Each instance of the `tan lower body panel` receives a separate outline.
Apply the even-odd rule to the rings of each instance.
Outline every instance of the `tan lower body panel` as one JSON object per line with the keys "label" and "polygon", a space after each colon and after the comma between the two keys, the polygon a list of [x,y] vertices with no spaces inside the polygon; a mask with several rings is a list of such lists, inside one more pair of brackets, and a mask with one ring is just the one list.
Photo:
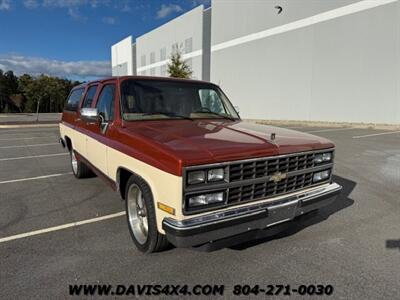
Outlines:
{"label": "tan lower body panel", "polygon": [[[157,228],[160,233],[164,233],[162,226],[162,220],[166,217],[172,217],[179,220],[183,219],[182,210],[182,177],[173,175],[163,171],[125,154],[117,150],[105,145],[86,135],[63,124],[60,124],[60,134],[62,138],[68,137],[71,139],[73,148],[81,154],[94,166],[101,171],[116,183],[118,168],[124,168],[138,175],[144,179],[150,187],[153,195],[157,224]],[[157,201],[174,208],[176,215],[171,215],[157,208]]]}

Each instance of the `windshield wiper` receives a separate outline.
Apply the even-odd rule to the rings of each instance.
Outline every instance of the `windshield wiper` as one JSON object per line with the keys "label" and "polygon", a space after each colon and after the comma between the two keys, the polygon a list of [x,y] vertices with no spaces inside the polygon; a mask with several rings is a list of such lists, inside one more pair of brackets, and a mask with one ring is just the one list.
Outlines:
{"label": "windshield wiper", "polygon": [[210,114],[218,116],[222,118],[231,120],[232,121],[236,121],[236,118],[232,117],[222,114],[210,111],[196,111],[192,113],[199,113]]}
{"label": "windshield wiper", "polygon": [[193,119],[189,117],[182,115],[170,112],[147,112],[149,113],[144,113],[142,114],[146,116],[153,115],[164,115],[170,117],[174,117],[183,119],[192,120],[193,122]]}

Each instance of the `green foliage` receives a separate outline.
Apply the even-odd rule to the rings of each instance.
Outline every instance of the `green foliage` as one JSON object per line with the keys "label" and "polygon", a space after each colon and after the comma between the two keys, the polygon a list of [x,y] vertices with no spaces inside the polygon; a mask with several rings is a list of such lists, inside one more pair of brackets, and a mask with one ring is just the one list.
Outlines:
{"label": "green foliage", "polygon": [[0,112],[36,112],[37,104],[39,100],[40,102],[39,112],[60,112],[62,111],[67,97],[72,87],[81,83],[76,81],[75,82],[65,79],[43,75],[36,77],[25,74],[19,77],[15,76],[11,70],[5,73],[0,69]]}
{"label": "green foliage", "polygon": [[0,72],[0,112],[3,111],[10,111],[9,105],[13,103],[9,100],[9,96],[18,93],[18,80],[17,78],[12,71],[8,71],[4,73],[1,69]]}
{"label": "green foliage", "polygon": [[179,78],[191,78],[191,76],[193,72],[188,64],[184,61],[182,59],[181,52],[177,51],[171,56],[170,61],[167,66],[167,70],[170,76],[170,77]]}

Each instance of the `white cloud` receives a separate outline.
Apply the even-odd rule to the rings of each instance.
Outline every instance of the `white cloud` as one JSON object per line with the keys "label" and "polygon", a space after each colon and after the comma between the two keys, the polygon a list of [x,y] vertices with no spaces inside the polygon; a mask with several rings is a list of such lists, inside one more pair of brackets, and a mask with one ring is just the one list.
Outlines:
{"label": "white cloud", "polygon": [[86,21],[87,19],[88,18],[80,14],[79,10],[78,8],[70,7],[72,8],[68,8],[68,15],[72,17],[74,19],[78,21]]}
{"label": "white cloud", "polygon": [[42,4],[44,7],[48,7],[67,8],[74,7],[83,5],[87,4],[87,1],[85,0],[43,0]]}
{"label": "white cloud", "polygon": [[[81,14],[80,7],[88,6],[94,9],[98,8],[100,6],[109,6],[112,0],[42,0],[41,5],[46,8],[53,8],[66,9],[69,16],[78,21],[85,21],[89,18]],[[29,1],[31,0],[26,0]],[[36,1],[38,0],[33,0]]]}
{"label": "white cloud", "polygon": [[101,5],[106,5],[110,4],[111,0],[43,0],[42,4],[45,8],[46,7],[69,8],[74,7],[89,5],[94,8],[95,8]]}
{"label": "white cloud", "polygon": [[181,12],[183,11],[182,7],[176,4],[169,4],[167,5],[163,4],[159,10],[157,12],[157,19],[165,18],[166,17],[175,12]]}
{"label": "white cloud", "polygon": [[10,10],[11,8],[11,1],[9,0],[0,0],[0,10]]}
{"label": "white cloud", "polygon": [[83,78],[88,77],[105,77],[111,75],[111,66],[109,61],[67,61],[53,60],[37,57],[29,57],[17,55],[0,55],[0,69],[4,70],[11,70],[18,75],[25,74],[37,75],[44,74],[54,76],[71,78],[72,77],[79,77]]}
{"label": "white cloud", "polygon": [[110,24],[108,25],[113,25],[117,23],[117,19],[114,17],[103,17],[102,19],[103,23]]}
{"label": "white cloud", "polygon": [[38,1],[36,0],[25,0],[23,3],[26,8],[30,9],[34,9],[38,7],[39,5]]}

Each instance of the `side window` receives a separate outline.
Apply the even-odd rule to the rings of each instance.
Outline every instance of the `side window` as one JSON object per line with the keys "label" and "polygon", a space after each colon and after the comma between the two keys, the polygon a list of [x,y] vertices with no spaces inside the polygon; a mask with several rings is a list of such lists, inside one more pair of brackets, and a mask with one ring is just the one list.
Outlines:
{"label": "side window", "polygon": [[89,88],[86,94],[83,104],[82,108],[87,108],[91,107],[91,105],[94,99],[95,93],[96,95],[97,85],[96,85],[89,87]]}
{"label": "side window", "polygon": [[114,103],[115,85],[113,84],[109,84],[104,86],[99,96],[98,102],[96,107],[98,108],[99,114],[103,117],[105,122],[113,121],[114,117]]}
{"label": "side window", "polygon": [[201,89],[200,88],[199,93],[201,104],[202,107],[216,113],[226,113],[226,111],[223,105],[223,103],[219,96],[214,90],[208,89]]}
{"label": "side window", "polygon": [[65,107],[65,110],[72,111],[77,111],[81,97],[84,90],[83,88],[79,88],[72,91],[69,96]]}

